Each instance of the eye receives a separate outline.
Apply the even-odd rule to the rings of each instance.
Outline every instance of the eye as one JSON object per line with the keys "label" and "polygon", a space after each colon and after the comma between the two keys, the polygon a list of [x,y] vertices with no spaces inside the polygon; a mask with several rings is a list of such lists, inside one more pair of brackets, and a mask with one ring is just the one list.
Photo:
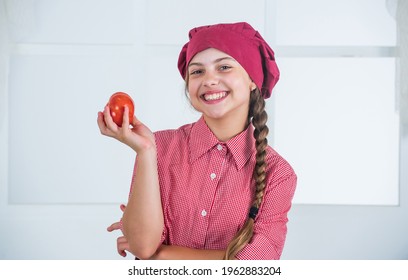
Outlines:
{"label": "eye", "polygon": [[194,69],[188,74],[193,75],[198,75],[203,73],[204,71],[201,69]]}
{"label": "eye", "polygon": [[232,68],[231,66],[227,65],[223,65],[218,68],[222,71],[226,71]]}

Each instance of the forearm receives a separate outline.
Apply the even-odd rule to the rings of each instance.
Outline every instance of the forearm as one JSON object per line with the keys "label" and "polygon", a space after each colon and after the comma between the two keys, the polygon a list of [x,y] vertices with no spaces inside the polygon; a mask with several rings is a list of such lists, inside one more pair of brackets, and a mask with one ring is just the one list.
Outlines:
{"label": "forearm", "polygon": [[156,151],[153,147],[138,155],[137,166],[135,176],[132,185],[132,189],[127,206],[122,219],[123,227],[123,232],[129,243],[130,250],[133,254],[142,259],[147,258],[153,255],[159,245],[160,240],[164,225],[163,218],[158,177]]}
{"label": "forearm", "polygon": [[157,251],[155,255],[153,255],[151,259],[162,260],[222,260],[225,254],[225,250],[214,250],[194,249],[185,247],[170,245],[161,245]]}

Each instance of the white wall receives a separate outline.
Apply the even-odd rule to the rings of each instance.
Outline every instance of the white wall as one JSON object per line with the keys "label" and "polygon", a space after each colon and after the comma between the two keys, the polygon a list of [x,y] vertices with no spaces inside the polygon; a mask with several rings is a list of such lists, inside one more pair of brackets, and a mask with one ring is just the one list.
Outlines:
{"label": "white wall", "polygon": [[[276,52],[282,72],[282,79],[268,104],[272,134],[270,142],[291,162],[300,176],[294,208],[290,213],[289,233],[283,259],[407,259],[408,204],[408,175],[403,172],[408,167],[408,127],[400,127],[395,102],[395,23],[385,10],[385,1],[309,1],[305,8],[302,1],[230,0],[186,1],[137,0],[89,0],[80,2],[63,0],[26,0],[14,1],[0,0],[0,259],[117,259],[115,240],[118,234],[109,234],[104,229],[120,217],[118,204],[126,201],[134,155],[129,149],[110,139],[100,136],[96,123],[96,112],[102,108],[111,94],[116,91],[127,91],[135,98],[137,116],[154,130],[176,127],[199,118],[185,101],[183,84],[176,67],[177,55],[191,27],[220,22],[248,21],[269,41]],[[355,148],[353,163],[347,175],[341,172],[345,152]],[[335,83],[339,75],[348,91],[346,98]],[[343,114],[342,106],[353,113],[336,120],[340,125],[333,125],[333,118]],[[319,149],[320,162],[307,155],[307,148],[315,151]],[[310,123],[313,133],[304,129],[307,119],[318,119],[320,123]],[[343,141],[357,135],[359,139],[340,146],[332,141]],[[342,103],[341,109],[333,103],[333,99]],[[324,116],[319,120],[319,108],[324,110]],[[331,148],[336,157],[325,151]],[[343,75],[344,68],[353,70]],[[369,152],[377,147],[377,154]],[[324,140],[320,135],[331,135]],[[351,172],[360,166],[360,172]]]}
{"label": "white wall", "polygon": [[303,205],[294,205],[289,216],[290,220],[286,246],[282,256],[283,259],[329,259],[352,260],[356,259],[385,260],[408,259],[408,141],[408,125],[401,126],[400,161],[400,181],[399,206],[395,207],[375,206]]}
{"label": "white wall", "polygon": [[[296,259],[402,259],[408,259],[408,210],[408,135],[407,112],[408,92],[406,75],[401,75],[408,70],[408,51],[406,21],[408,13],[408,1],[387,1],[390,7],[396,8],[398,2],[398,11],[393,14],[398,14],[400,22],[398,38],[399,44],[399,74],[396,79],[401,100],[401,119],[399,151],[399,202],[397,207],[372,206],[306,205],[294,205],[290,215],[290,228],[283,258]],[[372,176],[379,176],[374,172]]]}

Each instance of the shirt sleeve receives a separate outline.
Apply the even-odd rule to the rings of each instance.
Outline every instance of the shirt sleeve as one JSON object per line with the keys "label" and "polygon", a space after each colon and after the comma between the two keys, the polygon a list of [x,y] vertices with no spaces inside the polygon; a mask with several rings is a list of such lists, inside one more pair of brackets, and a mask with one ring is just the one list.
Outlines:
{"label": "shirt sleeve", "polygon": [[251,240],[236,256],[237,259],[255,260],[263,260],[280,259],[286,237],[287,229],[286,225],[288,220],[287,215],[290,209],[296,186],[297,180],[296,174],[291,169],[291,173],[278,180],[273,180],[266,188],[259,212],[254,223],[254,233]]}

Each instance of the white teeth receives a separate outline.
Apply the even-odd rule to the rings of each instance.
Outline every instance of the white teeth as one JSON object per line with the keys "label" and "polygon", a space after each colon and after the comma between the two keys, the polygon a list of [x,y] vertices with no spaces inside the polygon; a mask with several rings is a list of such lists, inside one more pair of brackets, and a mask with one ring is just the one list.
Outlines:
{"label": "white teeth", "polygon": [[220,99],[226,96],[226,92],[220,92],[218,93],[208,94],[204,95],[204,99],[207,101],[211,101]]}

